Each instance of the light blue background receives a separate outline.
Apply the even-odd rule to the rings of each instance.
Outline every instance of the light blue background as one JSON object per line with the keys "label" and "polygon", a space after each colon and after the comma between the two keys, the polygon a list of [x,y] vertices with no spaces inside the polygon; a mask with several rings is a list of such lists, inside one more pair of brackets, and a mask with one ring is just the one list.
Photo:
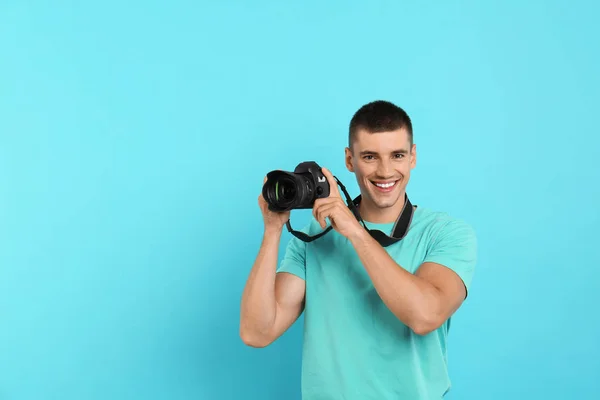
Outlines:
{"label": "light blue background", "polygon": [[[478,229],[481,258],[469,300],[456,316],[450,338],[451,399],[592,399],[600,392],[599,318],[600,286],[598,127],[600,48],[599,7],[591,1],[414,2],[211,2],[3,2],[0,9],[0,395],[1,400],[300,399],[301,321],[269,349],[245,348],[238,336],[239,298],[261,240],[262,224],[256,200],[265,174],[273,168],[293,169],[300,161],[315,160],[333,170],[354,196],[359,193],[353,176],[343,168],[348,121],[359,106],[374,99],[388,99],[406,108],[413,119],[419,158],[409,189],[412,202],[464,217]],[[300,228],[310,214],[295,211],[291,225]]]}

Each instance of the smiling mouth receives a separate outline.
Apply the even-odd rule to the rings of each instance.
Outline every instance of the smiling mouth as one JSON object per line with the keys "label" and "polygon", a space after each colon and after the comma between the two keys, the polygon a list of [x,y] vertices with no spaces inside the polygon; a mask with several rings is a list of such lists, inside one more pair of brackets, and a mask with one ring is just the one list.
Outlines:
{"label": "smiling mouth", "polygon": [[374,181],[369,181],[380,191],[386,192],[390,191],[395,188],[399,180],[393,180],[395,181],[378,182]]}

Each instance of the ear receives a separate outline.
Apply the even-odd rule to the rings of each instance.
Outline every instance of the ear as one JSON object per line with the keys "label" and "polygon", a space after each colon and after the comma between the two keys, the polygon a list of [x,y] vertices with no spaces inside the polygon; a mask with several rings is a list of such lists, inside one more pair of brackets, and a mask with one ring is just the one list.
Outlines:
{"label": "ear", "polygon": [[411,151],[411,158],[410,163],[411,169],[415,168],[416,164],[417,156],[416,148],[416,144],[413,144]]}
{"label": "ear", "polygon": [[349,147],[346,147],[345,150],[345,163],[346,167],[350,172],[354,172],[353,159],[352,152]]}

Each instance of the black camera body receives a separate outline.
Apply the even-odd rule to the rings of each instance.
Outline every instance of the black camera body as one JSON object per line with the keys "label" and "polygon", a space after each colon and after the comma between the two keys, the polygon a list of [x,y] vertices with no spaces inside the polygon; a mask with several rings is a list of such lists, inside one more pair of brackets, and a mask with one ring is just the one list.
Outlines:
{"label": "black camera body", "polygon": [[297,165],[293,172],[278,170],[271,171],[267,175],[267,180],[263,186],[262,193],[271,211],[280,212],[289,211],[295,209],[308,209],[312,208],[316,199],[328,197],[330,193],[330,186],[328,181],[322,172],[320,167],[315,161],[306,161]]}

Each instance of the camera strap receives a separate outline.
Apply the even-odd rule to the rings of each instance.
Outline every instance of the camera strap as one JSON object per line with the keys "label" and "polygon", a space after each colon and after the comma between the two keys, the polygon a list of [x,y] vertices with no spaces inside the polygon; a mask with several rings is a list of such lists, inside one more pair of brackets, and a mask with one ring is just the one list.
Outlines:
{"label": "camera strap", "polygon": [[[408,232],[414,213],[414,207],[405,193],[405,198],[403,208],[392,229],[392,235],[390,236],[379,230],[372,230],[367,227],[358,210],[359,205],[362,199],[361,194],[352,200],[345,187],[337,177],[334,177],[340,187],[346,198],[346,202],[348,206],[357,219],[375,240],[384,247],[386,247],[403,239]],[[318,234],[311,236],[299,231],[293,230],[289,218],[285,225],[289,232],[296,237],[305,242],[311,242],[323,236],[331,230],[332,226],[327,227],[326,229]]]}

